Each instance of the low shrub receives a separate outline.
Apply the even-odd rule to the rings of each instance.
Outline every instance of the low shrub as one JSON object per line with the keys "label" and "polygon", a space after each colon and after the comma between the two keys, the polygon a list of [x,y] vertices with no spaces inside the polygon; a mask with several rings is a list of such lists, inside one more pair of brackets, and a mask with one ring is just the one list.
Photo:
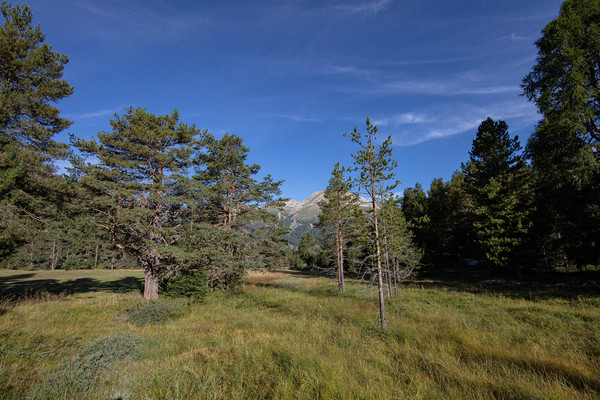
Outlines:
{"label": "low shrub", "polygon": [[164,323],[172,319],[175,310],[173,305],[162,301],[145,301],[126,311],[126,320],[129,322],[140,326],[153,323]]}
{"label": "low shrub", "polygon": [[141,343],[141,339],[128,333],[120,333],[101,338],[88,345],[76,356],[62,362],[55,373],[49,376],[40,389],[40,398],[76,398],[84,395],[98,384],[101,376],[112,368],[114,364],[132,359]]}
{"label": "low shrub", "polygon": [[208,288],[207,284],[208,278],[208,271],[200,269],[192,271],[180,273],[168,279],[164,284],[164,288],[163,293],[168,296],[175,297],[186,297],[198,301],[204,300],[208,293]]}

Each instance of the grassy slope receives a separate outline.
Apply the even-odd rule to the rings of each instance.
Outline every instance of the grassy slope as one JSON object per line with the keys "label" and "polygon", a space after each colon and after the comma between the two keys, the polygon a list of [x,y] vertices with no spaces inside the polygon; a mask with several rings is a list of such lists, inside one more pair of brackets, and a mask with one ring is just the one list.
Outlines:
{"label": "grassy slope", "polygon": [[[143,344],[135,359],[114,364],[86,393],[89,398],[216,398],[299,398],[306,399],[327,398],[370,399],[404,398],[425,399],[440,398],[593,399],[593,391],[600,392],[600,298],[530,300],[499,295],[434,288],[408,287],[389,303],[389,331],[378,330],[378,310],[372,294],[362,286],[352,283],[346,295],[337,294],[334,281],[284,272],[253,274],[243,294],[213,295],[202,305],[183,306],[182,316],[163,325],[135,326],[122,317],[123,311],[140,300],[138,292],[114,293],[116,283],[141,278],[141,272],[104,271],[42,272],[0,271],[4,293],[16,286],[23,290],[25,279],[36,281],[58,279],[51,288],[60,289],[61,279],[74,295],[36,296],[2,304],[0,314],[0,398],[47,398],[47,378],[56,374],[62,362],[74,358],[88,343],[121,331],[142,338]],[[62,398],[82,398],[65,390]],[[85,285],[72,285],[80,279],[92,279]],[[15,279],[16,274],[29,276]]]}

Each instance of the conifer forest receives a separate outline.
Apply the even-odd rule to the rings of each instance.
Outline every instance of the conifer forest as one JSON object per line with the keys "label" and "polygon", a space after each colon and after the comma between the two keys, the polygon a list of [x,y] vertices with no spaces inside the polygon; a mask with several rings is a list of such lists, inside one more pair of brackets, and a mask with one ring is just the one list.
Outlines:
{"label": "conifer forest", "polygon": [[[160,371],[136,352],[153,325],[128,319],[130,331],[98,339],[69,361],[60,349],[62,368],[44,360],[44,379],[30,376],[30,366],[18,364],[13,352],[19,342],[5,323],[0,327],[0,398],[595,398],[600,394],[600,339],[598,335],[600,268],[600,2],[596,0],[563,0],[559,15],[547,23],[536,42],[537,58],[519,83],[523,97],[536,107],[541,118],[528,139],[521,142],[502,118],[480,120],[471,148],[447,181],[441,178],[397,190],[403,173],[396,162],[406,148],[394,146],[392,137],[366,115],[356,115],[356,125],[339,134],[339,142],[352,147],[350,164],[336,163],[324,192],[317,217],[296,245],[287,241],[294,229],[282,216],[289,199],[282,197],[283,177],[248,160],[252,150],[244,143],[243,132],[217,134],[183,121],[177,108],[151,114],[142,103],[125,107],[107,120],[110,128],[86,139],[73,130],[68,143],[56,140],[73,122],[61,115],[61,103],[78,89],[62,77],[70,56],[54,50],[28,5],[3,2],[0,32],[0,268],[6,281],[0,284],[0,318],[13,318],[15,307],[34,307],[42,296],[71,296],[77,288],[54,291],[42,281],[19,292],[11,282],[10,273],[41,274],[50,282],[56,274],[138,273],[137,278],[124,278],[113,292],[136,290],[140,305],[125,310],[122,298],[111,299],[121,320],[102,323],[111,327],[148,306],[157,308],[147,314],[169,313],[167,327],[190,317],[217,350],[189,348],[208,368],[183,366],[173,361],[149,381],[118,365],[131,356],[141,371]],[[327,349],[327,361],[339,358],[344,372],[306,354],[288,337],[267,350],[255,343],[256,353],[245,345],[278,324],[295,327],[298,337],[308,334],[298,322],[310,314],[320,315],[320,324],[339,324],[342,330],[331,338],[339,348],[380,357],[379,373],[356,365],[377,365],[377,361],[344,362],[342,354]],[[550,283],[557,298],[581,302],[581,322],[548,322],[572,303],[537,303],[539,315],[527,308],[523,318],[538,318],[544,334],[511,333],[511,338],[494,339],[477,330],[500,333],[516,303],[536,300],[531,281],[539,288]],[[540,358],[518,361],[516,352],[494,361],[503,348],[488,352],[496,339],[505,347],[540,346]],[[543,347],[553,331],[560,340],[574,340],[572,361],[560,361],[561,345]],[[233,311],[247,309],[277,312],[281,320],[271,326],[262,316],[245,319]],[[104,360],[86,385],[81,378],[94,351],[109,351],[93,361]],[[459,324],[432,321],[451,309],[466,313]],[[64,350],[87,342],[82,332],[75,340],[64,332]],[[454,340],[438,337],[438,329],[472,335]],[[483,316],[496,306],[498,325],[488,325]],[[353,307],[365,309],[372,319],[360,323]],[[228,318],[239,320],[238,328],[216,328]],[[328,338],[322,325],[309,328],[322,335],[311,346]],[[127,395],[109,391],[123,389],[123,375],[132,386]],[[461,354],[432,362],[434,348],[440,354]],[[176,368],[175,380],[182,386],[170,386],[169,368]],[[180,337],[192,340],[183,326],[177,326]],[[255,333],[227,337],[239,328]],[[254,371],[245,357],[253,360],[265,373]],[[285,376],[286,385],[271,380],[270,376]],[[37,383],[27,389],[20,376]],[[46,327],[39,340],[57,328]],[[453,290],[438,289],[451,281]],[[350,305],[351,301],[367,301],[361,306]],[[176,352],[174,344],[162,353]],[[578,276],[575,286],[565,284]],[[189,307],[201,307],[187,315]]]}

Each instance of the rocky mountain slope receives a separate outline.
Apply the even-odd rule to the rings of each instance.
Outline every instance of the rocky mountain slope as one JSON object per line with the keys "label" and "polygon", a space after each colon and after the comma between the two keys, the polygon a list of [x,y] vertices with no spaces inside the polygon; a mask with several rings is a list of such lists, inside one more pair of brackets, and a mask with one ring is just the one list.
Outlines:
{"label": "rocky mountain slope", "polygon": [[[319,202],[325,200],[324,191],[318,191],[309,196],[308,198],[302,201],[289,200],[283,209],[276,212],[279,218],[284,221],[284,225],[290,228],[291,232],[285,236],[286,241],[297,246],[304,232],[310,232],[318,238],[319,232],[314,227],[320,213]],[[360,207],[370,207],[369,201],[361,197],[360,202]]]}

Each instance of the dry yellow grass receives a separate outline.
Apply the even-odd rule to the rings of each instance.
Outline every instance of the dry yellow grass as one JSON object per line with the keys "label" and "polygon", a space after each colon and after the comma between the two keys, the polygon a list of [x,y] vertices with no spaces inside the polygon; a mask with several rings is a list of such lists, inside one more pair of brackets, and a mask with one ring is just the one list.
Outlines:
{"label": "dry yellow grass", "polygon": [[[600,301],[596,298],[572,300],[532,300],[440,289],[403,288],[398,298],[388,302],[389,328],[385,333],[378,328],[376,302],[363,286],[350,281],[348,293],[340,294],[332,280],[285,271],[249,273],[247,290],[239,294],[212,294],[204,304],[180,303],[180,316],[164,324],[133,325],[120,316],[124,310],[141,300],[137,292],[114,293],[109,290],[89,291],[82,294],[43,297],[3,304],[0,326],[0,398],[35,398],[220,399],[224,398],[253,399],[438,399],[592,399],[600,389]],[[111,364],[95,381],[76,386],[70,391],[56,392],[57,380],[68,378],[57,371],[84,351],[85,346],[116,333],[126,333],[143,341],[134,358]],[[91,271],[90,279],[103,280]],[[73,379],[86,380],[75,374]]]}

